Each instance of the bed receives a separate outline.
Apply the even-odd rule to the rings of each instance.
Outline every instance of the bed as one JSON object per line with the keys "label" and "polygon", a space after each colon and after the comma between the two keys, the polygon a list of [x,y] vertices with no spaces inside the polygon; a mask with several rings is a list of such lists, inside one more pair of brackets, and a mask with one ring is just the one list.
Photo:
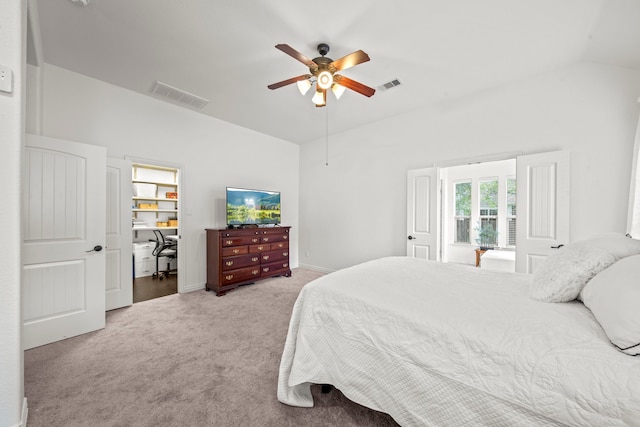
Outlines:
{"label": "bed", "polygon": [[294,306],[280,367],[277,396],[282,403],[302,407],[313,406],[310,384],[331,384],[353,401],[392,416],[399,424],[408,426],[477,425],[507,426],[518,425],[640,425],[640,359],[617,349],[589,308],[576,299],[557,304],[535,300],[530,295],[531,275],[483,270],[478,268],[403,257],[387,257],[334,272],[307,284],[302,290]]}

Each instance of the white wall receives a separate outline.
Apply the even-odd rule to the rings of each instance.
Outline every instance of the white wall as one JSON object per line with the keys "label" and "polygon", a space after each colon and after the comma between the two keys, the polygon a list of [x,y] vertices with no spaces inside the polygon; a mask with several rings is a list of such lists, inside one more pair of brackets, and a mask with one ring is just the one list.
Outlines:
{"label": "white wall", "polygon": [[20,195],[22,146],[25,122],[24,113],[25,50],[23,42],[26,37],[26,1],[2,1],[0,17],[0,64],[10,68],[13,78],[13,93],[0,92],[0,141],[2,141],[2,156],[0,156],[0,180],[3,184],[2,197],[3,201],[0,210],[0,224],[4,224],[2,243],[0,247],[0,406],[0,426],[18,426],[25,422],[26,408],[24,397],[22,334],[22,319],[20,299],[21,287],[21,237],[20,214],[21,199]]}
{"label": "white wall", "polygon": [[44,74],[42,135],[107,147],[109,157],[128,156],[154,164],[180,165],[182,171],[180,233],[182,237],[180,256],[186,261],[184,270],[180,272],[180,282],[189,290],[202,288],[206,279],[205,248],[205,228],[220,228],[225,226],[225,186],[233,186],[282,191],[282,223],[292,226],[291,264],[294,268],[298,266],[298,176],[299,146],[209,117],[179,106],[127,90],[51,65],[45,65]]}
{"label": "white wall", "polygon": [[[508,152],[532,153],[564,149],[572,152],[571,240],[576,240],[598,232],[625,231],[632,150],[638,114],[638,96],[640,92],[640,72],[590,63],[581,63],[550,73],[440,106],[395,117],[329,138],[329,166],[325,166],[325,138],[300,147],[300,178],[300,265],[332,270],[386,255],[404,255],[406,234],[406,170],[431,166],[435,162]],[[393,90],[411,90],[407,86]]]}

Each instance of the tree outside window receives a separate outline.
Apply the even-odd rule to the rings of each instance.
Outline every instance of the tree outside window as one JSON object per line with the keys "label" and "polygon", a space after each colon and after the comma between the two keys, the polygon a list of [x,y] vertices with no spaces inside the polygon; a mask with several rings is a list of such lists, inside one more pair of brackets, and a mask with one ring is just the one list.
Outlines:
{"label": "tree outside window", "polygon": [[498,179],[492,180],[479,181],[479,197],[480,201],[479,218],[479,222],[477,230],[478,235],[477,242],[481,247],[492,247],[497,245],[497,237],[498,193]]}
{"label": "tree outside window", "polygon": [[457,243],[470,243],[471,217],[471,182],[461,182],[455,184],[455,226],[454,241]]}
{"label": "tree outside window", "polygon": [[507,202],[506,202],[507,244],[509,246],[516,246],[516,178],[508,178],[506,182],[507,186]]}

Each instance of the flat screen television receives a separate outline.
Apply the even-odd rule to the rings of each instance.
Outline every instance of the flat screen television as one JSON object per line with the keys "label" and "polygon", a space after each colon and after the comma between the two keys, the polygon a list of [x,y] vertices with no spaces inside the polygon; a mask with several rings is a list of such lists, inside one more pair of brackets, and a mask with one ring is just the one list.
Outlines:
{"label": "flat screen television", "polygon": [[280,224],[281,218],[280,192],[228,187],[226,189],[226,199],[227,211],[226,218],[228,226]]}

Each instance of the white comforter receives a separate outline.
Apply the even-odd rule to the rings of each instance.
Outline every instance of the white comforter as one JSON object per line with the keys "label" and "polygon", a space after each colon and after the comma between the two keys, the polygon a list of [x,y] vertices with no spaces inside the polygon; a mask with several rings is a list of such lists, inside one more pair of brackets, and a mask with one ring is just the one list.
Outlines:
{"label": "white comforter", "polygon": [[640,425],[640,358],[622,354],[613,347],[589,310],[579,302],[555,304],[534,301],[527,294],[530,276],[513,273],[493,272],[474,268],[401,257],[391,257],[365,263],[321,277],[303,288],[294,307],[280,368],[277,399],[292,406],[313,406],[310,383],[331,383],[353,401],[390,414],[400,425],[582,425],[587,426]]}

